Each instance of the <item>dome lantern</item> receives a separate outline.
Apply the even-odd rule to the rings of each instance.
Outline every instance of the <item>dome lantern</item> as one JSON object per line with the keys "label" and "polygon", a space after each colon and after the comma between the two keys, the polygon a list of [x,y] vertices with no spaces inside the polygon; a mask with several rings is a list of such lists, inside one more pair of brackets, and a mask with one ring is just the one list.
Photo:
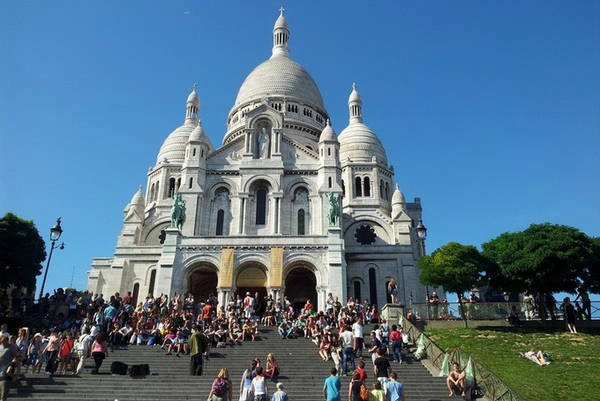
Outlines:
{"label": "dome lantern", "polygon": [[356,83],[353,83],[352,88],[353,88],[348,100],[349,112],[349,123],[358,122],[363,122],[362,115],[362,102],[359,94],[356,88]]}
{"label": "dome lantern", "polygon": [[279,10],[280,14],[278,18],[275,23],[273,30],[273,45],[272,54],[271,58],[278,56],[288,56],[289,54],[288,41],[289,43],[290,31],[287,22],[283,14],[285,10],[282,6]]}

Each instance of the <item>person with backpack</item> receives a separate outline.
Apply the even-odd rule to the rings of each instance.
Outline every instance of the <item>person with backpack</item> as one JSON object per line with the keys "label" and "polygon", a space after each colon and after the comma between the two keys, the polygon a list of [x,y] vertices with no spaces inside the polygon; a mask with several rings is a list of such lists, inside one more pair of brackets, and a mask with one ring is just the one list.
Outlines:
{"label": "person with backpack", "polygon": [[213,382],[211,386],[211,390],[208,396],[208,401],[232,401],[232,387],[231,383],[229,379],[229,373],[227,368],[222,368]]}
{"label": "person with backpack", "polygon": [[369,393],[368,389],[364,383],[360,378],[360,374],[358,372],[354,372],[352,376],[352,380],[349,384],[348,391],[348,401],[369,401],[369,397],[370,393]]}

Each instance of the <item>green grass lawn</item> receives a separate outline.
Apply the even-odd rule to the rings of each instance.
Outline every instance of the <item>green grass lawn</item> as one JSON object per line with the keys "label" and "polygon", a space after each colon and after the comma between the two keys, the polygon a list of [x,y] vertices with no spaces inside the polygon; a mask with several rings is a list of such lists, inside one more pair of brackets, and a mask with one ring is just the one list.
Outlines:
{"label": "green grass lawn", "polygon": [[[571,334],[563,332],[548,332],[507,328],[463,329],[445,329],[427,330],[426,332],[444,351],[458,346],[468,352],[477,360],[495,373],[511,388],[527,401],[600,400],[600,333],[586,334]],[[547,366],[541,367],[526,359],[519,357],[518,352],[540,349],[550,354],[553,362]]]}

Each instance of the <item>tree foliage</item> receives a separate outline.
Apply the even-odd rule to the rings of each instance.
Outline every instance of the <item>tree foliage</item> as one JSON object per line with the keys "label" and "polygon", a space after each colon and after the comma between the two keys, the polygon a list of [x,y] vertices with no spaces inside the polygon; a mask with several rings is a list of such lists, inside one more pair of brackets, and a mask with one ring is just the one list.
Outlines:
{"label": "tree foliage", "polygon": [[446,291],[460,293],[470,290],[481,281],[484,272],[492,268],[490,260],[481,255],[475,246],[465,245],[455,242],[451,242],[439,248],[429,255],[424,256],[419,260],[420,278],[422,284],[434,286],[442,286]]}
{"label": "tree foliage", "polygon": [[512,291],[541,293],[566,292],[573,293],[580,285],[590,267],[593,262],[594,248],[593,242],[588,236],[576,229],[568,226],[547,223],[543,224],[534,224],[522,232],[504,233],[483,245],[483,254],[497,263],[497,269],[489,272],[492,286]]}
{"label": "tree foliage", "polygon": [[40,263],[46,259],[45,244],[33,222],[22,219],[11,213],[7,213],[0,221],[0,272],[0,288],[6,288],[12,284],[18,287],[26,287],[31,292],[35,289],[36,276],[40,274],[43,265]]}

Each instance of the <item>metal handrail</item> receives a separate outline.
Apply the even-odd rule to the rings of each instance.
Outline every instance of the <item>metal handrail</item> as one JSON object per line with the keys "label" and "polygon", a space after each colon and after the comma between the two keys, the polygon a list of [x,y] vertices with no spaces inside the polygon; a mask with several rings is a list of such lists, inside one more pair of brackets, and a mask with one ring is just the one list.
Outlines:
{"label": "metal handrail", "polygon": [[[455,348],[448,351],[450,361],[459,363],[461,370],[465,368],[470,356],[474,367],[476,383],[483,389],[486,397],[493,401],[525,401],[521,397],[496,375],[492,371],[476,360],[468,353],[460,348]],[[436,368],[441,370],[443,359],[446,353],[430,338],[419,330],[416,326],[406,319],[403,319],[402,324],[403,329],[415,343],[421,335],[423,336],[427,357]]]}

